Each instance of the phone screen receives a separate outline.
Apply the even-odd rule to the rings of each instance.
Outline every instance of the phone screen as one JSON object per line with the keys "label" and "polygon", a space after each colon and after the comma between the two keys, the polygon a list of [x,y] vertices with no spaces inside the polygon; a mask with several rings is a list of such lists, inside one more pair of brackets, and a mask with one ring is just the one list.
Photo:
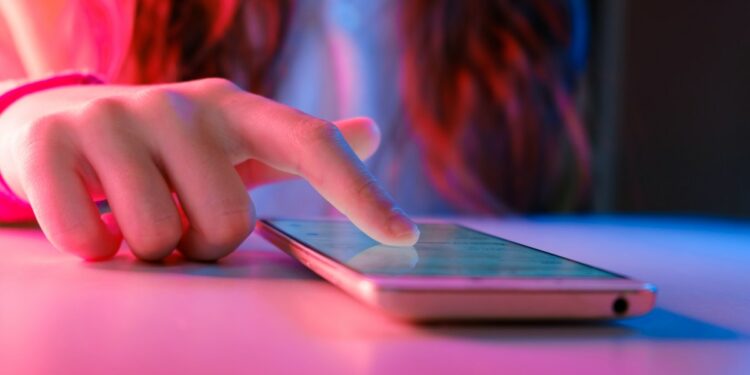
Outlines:
{"label": "phone screen", "polygon": [[526,278],[624,278],[618,275],[536,249],[453,224],[419,224],[421,235],[419,241],[412,247],[385,246],[371,239],[349,222],[339,221],[278,220],[266,220],[274,227],[322,254],[361,273],[369,275],[464,277]]}

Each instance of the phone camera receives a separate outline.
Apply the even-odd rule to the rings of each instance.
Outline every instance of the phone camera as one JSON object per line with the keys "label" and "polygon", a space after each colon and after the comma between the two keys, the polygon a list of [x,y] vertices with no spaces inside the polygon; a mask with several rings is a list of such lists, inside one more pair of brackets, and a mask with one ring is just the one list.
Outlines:
{"label": "phone camera", "polygon": [[620,298],[615,299],[612,305],[612,309],[615,314],[618,315],[623,315],[628,312],[629,305],[628,301],[624,298],[622,297],[618,297]]}

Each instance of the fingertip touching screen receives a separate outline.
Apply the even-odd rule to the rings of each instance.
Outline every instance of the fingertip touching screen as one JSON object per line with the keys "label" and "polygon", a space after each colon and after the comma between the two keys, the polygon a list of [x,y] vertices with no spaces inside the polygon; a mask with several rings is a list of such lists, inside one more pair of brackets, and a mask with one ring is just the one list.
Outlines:
{"label": "fingertip touching screen", "polygon": [[421,233],[419,241],[412,247],[385,246],[373,240],[350,223],[343,221],[327,221],[275,219],[266,221],[280,231],[324,255],[361,273],[371,275],[457,277],[532,278],[593,278],[597,279],[622,278],[618,275],[539,250],[453,224],[432,223],[419,225]]}

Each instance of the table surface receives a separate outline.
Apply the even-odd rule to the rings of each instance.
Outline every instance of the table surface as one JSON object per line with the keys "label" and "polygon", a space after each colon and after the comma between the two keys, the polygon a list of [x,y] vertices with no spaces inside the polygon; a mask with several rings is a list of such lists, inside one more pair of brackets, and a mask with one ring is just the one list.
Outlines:
{"label": "table surface", "polygon": [[111,262],[87,263],[53,249],[35,227],[0,227],[0,374],[171,373],[317,373],[334,374],[467,373],[516,373],[574,372],[578,374],[750,373],[750,223],[707,219],[595,216],[591,217],[542,217],[499,220],[473,219],[458,220],[468,226],[647,281],[660,287],[655,311],[644,317],[611,323],[563,324],[456,324],[413,325],[388,318],[350,298],[256,236],[251,236],[236,252],[215,265],[189,263],[174,255],[163,266],[138,262],[124,248]]}

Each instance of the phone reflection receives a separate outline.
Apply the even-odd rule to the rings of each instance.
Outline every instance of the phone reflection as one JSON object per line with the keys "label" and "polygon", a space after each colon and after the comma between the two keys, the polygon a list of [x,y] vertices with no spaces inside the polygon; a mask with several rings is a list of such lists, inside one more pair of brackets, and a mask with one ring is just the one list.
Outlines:
{"label": "phone reflection", "polygon": [[413,269],[417,264],[419,260],[419,256],[415,247],[401,247],[389,246],[378,244],[362,251],[353,257],[346,261],[347,265],[361,272],[368,273],[401,273]]}

